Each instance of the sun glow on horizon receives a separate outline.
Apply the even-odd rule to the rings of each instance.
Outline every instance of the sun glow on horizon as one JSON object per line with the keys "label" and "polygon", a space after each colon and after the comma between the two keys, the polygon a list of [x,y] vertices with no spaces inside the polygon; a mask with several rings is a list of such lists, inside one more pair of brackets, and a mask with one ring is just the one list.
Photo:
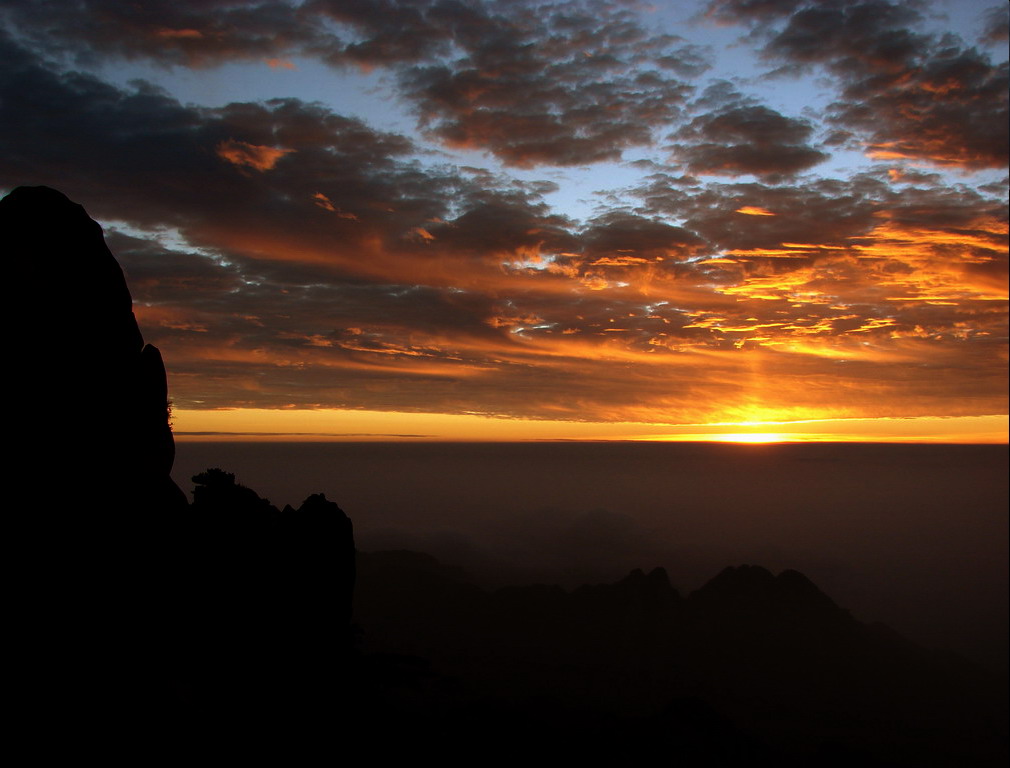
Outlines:
{"label": "sun glow on horizon", "polygon": [[[178,441],[591,441],[1008,443],[1007,147],[1001,131],[1007,109],[1005,20],[984,10],[996,1],[886,0],[879,15],[854,2],[715,0],[645,3],[614,0],[337,3],[290,0],[188,3],[182,15],[170,3],[61,2],[58,24],[29,1],[4,2],[0,46],[16,65],[0,72],[5,108],[0,194],[43,183],[94,219],[128,286],[139,333],[163,355]],[[63,276],[58,249],[39,253],[39,286]],[[830,5],[833,23],[808,29],[822,5]],[[886,56],[852,55],[856,39]]]}
{"label": "sun glow on horizon", "polygon": [[713,441],[724,442],[757,444],[789,442],[795,439],[790,436],[782,433],[760,432],[753,433],[729,433],[713,435],[709,438]]}
{"label": "sun glow on horizon", "polygon": [[469,414],[452,414],[326,409],[228,409],[206,410],[176,409],[173,413],[176,440],[185,441],[487,441],[505,442],[555,440],[568,441],[603,440],[747,443],[756,444],[795,442],[882,442],[1002,444],[1008,443],[1008,417],[1004,415],[949,417],[803,419],[788,420],[748,420],[685,424],[634,422],[600,422],[506,418]]}

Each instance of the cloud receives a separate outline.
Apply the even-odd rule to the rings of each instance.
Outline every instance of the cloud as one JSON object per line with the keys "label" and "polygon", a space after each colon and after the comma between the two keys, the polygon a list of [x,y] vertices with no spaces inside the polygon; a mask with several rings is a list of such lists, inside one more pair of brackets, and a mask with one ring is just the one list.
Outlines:
{"label": "cloud", "polygon": [[706,13],[708,17],[725,24],[737,23],[741,20],[767,20],[789,15],[804,4],[804,0],[713,0],[709,3]]}
{"label": "cloud", "polygon": [[453,253],[475,259],[497,263],[518,260],[538,260],[541,255],[571,250],[576,245],[569,229],[571,222],[564,217],[551,213],[541,200],[538,192],[515,186],[510,188],[471,189],[457,201],[461,212],[452,219],[432,223],[427,228],[438,241],[441,253]]}
{"label": "cloud", "polygon": [[678,37],[648,32],[622,2],[477,2],[469,4],[396,0],[373,2],[314,0],[299,5],[251,0],[222,4],[187,1],[171,5],[132,5],[101,0],[21,5],[7,10],[7,23],[39,50],[68,53],[83,62],[119,57],[129,59],[145,58],[167,66],[211,66],[238,60],[266,61],[270,66],[290,66],[291,55],[312,56],[334,66],[386,67],[395,72],[398,91],[412,105],[426,134],[449,146],[489,151],[509,166],[528,167],[545,164],[569,166],[619,159],[626,148],[651,144],[654,130],[676,119],[692,88],[682,79],[699,76],[709,67],[707,51]]}
{"label": "cloud", "polygon": [[619,159],[626,148],[652,143],[654,130],[677,118],[692,88],[670,72],[689,76],[705,70],[704,54],[697,46],[683,45],[679,38],[650,34],[617,4],[516,4],[490,6],[497,12],[456,31],[453,41],[463,49],[463,57],[434,64],[419,64],[400,72],[399,92],[414,105],[427,134],[450,146],[488,150],[509,166],[530,167],[541,164],[580,165]]}
{"label": "cloud", "polygon": [[366,0],[311,0],[301,8],[307,16],[326,18],[351,28],[359,38],[321,52],[336,64],[351,61],[365,66],[390,65],[421,60],[446,50],[454,26],[475,23],[480,24],[486,17],[481,3],[469,7],[459,4],[439,4],[425,0],[411,3],[394,0],[381,0],[377,2]]}
{"label": "cloud", "polygon": [[984,44],[996,44],[1010,39],[1010,7],[1005,4],[989,8],[984,15],[984,29],[979,41]]}
{"label": "cloud", "polygon": [[[789,417],[999,412],[1006,405],[1006,189],[938,184],[934,175],[889,163],[845,178],[794,175],[822,156],[811,123],[744,99],[730,86],[716,86],[691,103],[684,83],[648,74],[684,43],[649,33],[607,4],[599,25],[588,22],[582,6],[553,6],[541,26],[518,24],[533,5],[510,17],[482,5],[414,4],[340,4],[361,19],[348,45],[384,40],[360,51],[358,64],[386,56],[401,94],[422,104],[437,81],[449,89],[426,123],[433,136],[485,109],[510,129],[475,134],[475,145],[518,165],[609,155],[625,146],[586,105],[611,106],[617,128],[669,86],[677,98],[641,115],[648,133],[688,105],[690,121],[674,134],[685,163],[704,173],[756,174],[759,182],[707,181],[651,162],[645,182],[601,196],[596,214],[580,223],[550,208],[556,184],[452,165],[401,134],[381,131],[323,105],[290,98],[209,108],[184,104],[148,83],[119,88],[40,55],[21,37],[0,34],[0,114],[5,130],[0,172],[5,185],[44,184],[60,188],[106,224],[110,245],[126,269],[146,338],[164,349],[177,406],[331,407],[508,415],[513,417],[694,423],[756,413]],[[161,19],[163,28],[200,30],[204,37],[166,37],[165,62],[207,39],[209,28],[192,21],[212,5],[192,5]],[[413,54],[381,25],[433,24],[440,18],[444,36]],[[536,150],[520,122],[566,116],[549,149]],[[409,58],[438,56],[440,40],[459,47],[452,61]],[[122,19],[130,5],[94,6]],[[457,91],[468,76],[490,90]],[[640,70],[647,75],[630,95],[623,91]],[[529,83],[529,91],[506,93],[505,83]],[[253,4],[221,6],[252,13]],[[298,13],[323,13],[304,3]]]}
{"label": "cloud", "polygon": [[162,27],[154,29],[154,35],[159,38],[176,39],[199,39],[204,37],[203,33],[198,30],[192,29],[174,29]]}
{"label": "cloud", "polygon": [[[818,242],[827,245],[843,245],[850,236],[863,234],[873,225],[875,208],[891,196],[890,186],[875,177],[861,176],[849,180],[817,179],[783,185],[760,182],[742,183],[710,183],[685,190],[678,180],[665,174],[657,174],[632,191],[641,200],[645,213],[676,218],[717,248],[737,249],[778,248],[783,242],[800,243]],[[743,216],[738,211],[759,201],[762,208],[774,212],[776,216]]]}
{"label": "cloud", "polygon": [[218,144],[215,150],[219,157],[239,167],[247,167],[260,171],[271,170],[283,156],[295,151],[291,149],[265,146],[259,146],[245,142],[229,139]]}
{"label": "cloud", "polygon": [[[478,2],[467,4],[397,0],[366,2],[239,0],[225,4],[194,2],[132,5],[106,0],[56,0],[48,3],[21,3],[3,8],[4,24],[37,50],[93,63],[114,58],[147,59],[166,66],[207,67],[235,61],[265,61],[272,66],[291,66],[291,56],[312,56],[335,66],[385,67],[393,71],[399,94],[410,103],[427,135],[451,147],[488,151],[510,166],[580,165],[617,160],[631,147],[652,145],[656,132],[680,121],[694,87],[688,81],[706,72],[711,55],[705,48],[676,36],[649,31],[623,2]],[[1007,163],[1007,69],[948,35],[941,38],[912,30],[922,17],[917,3],[879,1],[831,4],[778,0],[726,0],[710,4],[708,15],[719,22],[756,25],[753,33],[765,38],[764,55],[790,71],[819,64],[836,77],[843,93],[829,114],[839,131],[860,135],[870,155],[884,159],[909,159],[965,168],[1001,167]],[[752,106],[695,121],[697,130],[738,123],[739,142],[693,141],[677,148],[687,166],[717,173],[790,174],[816,165],[825,155],[801,140],[778,139],[766,152],[749,146],[749,130],[760,136],[777,128],[795,136],[805,123],[773,113],[745,115],[741,109],[765,109]],[[1006,31],[1005,6],[988,11],[984,41],[997,41]]]}
{"label": "cloud", "polygon": [[765,106],[748,104],[733,106],[699,116],[670,136],[676,141],[672,146],[675,159],[684,164],[691,173],[722,175],[737,175],[750,174],[773,179],[791,175],[811,167],[827,159],[828,155],[806,144],[813,131],[813,126],[806,121],[787,117]]}
{"label": "cloud", "polygon": [[43,2],[23,2],[5,5],[2,18],[39,49],[51,53],[66,53],[81,63],[116,57],[128,59],[150,59],[166,66],[206,67],[236,60],[281,60],[285,55],[310,47],[339,45],[339,40],[310,19],[297,6],[278,0],[238,0],[226,3],[180,0],[170,3],[123,3],[116,0],[47,0]]}
{"label": "cloud", "polygon": [[697,253],[703,242],[697,235],[681,227],[673,226],[664,222],[620,212],[614,212],[595,218],[582,235],[583,252],[587,258],[597,263],[603,260],[635,259],[641,263],[683,260]]}
{"label": "cloud", "polygon": [[713,11],[724,21],[735,17],[744,23],[775,22],[762,28],[768,39],[762,51],[768,60],[786,62],[786,70],[821,65],[839,81],[842,97],[831,105],[828,119],[839,128],[861,136],[869,156],[886,160],[907,159],[966,169],[1001,168],[1008,163],[1007,63],[994,64],[987,55],[966,46],[953,35],[937,36],[913,31],[922,17],[917,3],[869,0],[856,4],[718,2]]}
{"label": "cloud", "polygon": [[[266,251],[276,244],[281,223],[298,234],[287,243],[292,259],[315,259],[353,270],[360,264],[360,254],[384,242],[400,242],[404,233],[446,213],[450,201],[444,191],[469,186],[462,176],[418,169],[407,157],[414,145],[404,137],[372,130],[357,120],[293,99],[274,100],[264,104],[233,104],[215,110],[183,105],[156,89],[142,84],[134,91],[121,90],[82,73],[58,73],[42,65],[31,54],[8,40],[3,46],[7,66],[0,78],[7,148],[0,162],[9,185],[48,183],[77,198],[92,197],[91,212],[146,227],[178,227],[186,237],[212,248],[246,247],[259,240]],[[221,174],[222,159],[260,174]],[[316,206],[319,194],[344,215],[334,216]]]}

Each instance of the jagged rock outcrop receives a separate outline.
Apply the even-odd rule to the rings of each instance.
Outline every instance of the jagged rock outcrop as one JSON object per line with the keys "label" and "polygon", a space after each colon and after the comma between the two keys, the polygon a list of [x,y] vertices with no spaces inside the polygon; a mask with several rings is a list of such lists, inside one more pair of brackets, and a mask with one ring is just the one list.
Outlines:
{"label": "jagged rock outcrop", "polygon": [[334,643],[336,639],[328,635],[333,631],[346,632],[350,625],[355,576],[355,550],[352,522],[336,503],[327,499],[324,493],[310,495],[296,511],[281,515],[289,544],[287,575],[293,586],[298,584],[292,606],[303,619],[306,633],[327,643]]}
{"label": "jagged rock outcrop", "polygon": [[286,505],[282,511],[249,488],[236,482],[234,475],[214,467],[193,477],[194,488],[191,521],[190,566],[180,590],[186,597],[180,624],[191,629],[179,642],[180,677],[185,680],[193,709],[204,722],[258,723],[274,727],[314,717],[330,717],[347,703],[338,693],[352,669],[350,618],[355,575],[355,556],[352,523],[339,506],[320,494],[311,495],[296,509]]}

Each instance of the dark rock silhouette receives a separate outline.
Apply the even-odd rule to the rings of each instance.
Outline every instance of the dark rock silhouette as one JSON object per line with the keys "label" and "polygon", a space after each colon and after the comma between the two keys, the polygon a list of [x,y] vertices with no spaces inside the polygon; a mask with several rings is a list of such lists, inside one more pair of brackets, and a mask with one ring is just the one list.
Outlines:
{"label": "dark rock silhouette", "polygon": [[297,510],[287,506],[281,511],[249,488],[235,482],[234,475],[213,467],[195,476],[190,519],[192,534],[185,550],[190,554],[190,567],[180,592],[185,596],[180,625],[190,630],[178,642],[176,679],[180,681],[184,702],[200,723],[237,730],[250,736],[258,729],[300,729],[313,720],[338,718],[351,703],[346,694],[352,672],[350,618],[355,569],[352,523],[337,505],[320,494],[309,496]]}
{"label": "dark rock silhouette", "polygon": [[14,627],[29,659],[25,696],[38,707],[34,722],[55,721],[70,738],[102,739],[114,720],[141,728],[136,709],[161,697],[152,660],[163,656],[174,600],[170,595],[178,563],[172,552],[187,499],[170,478],[175,446],[169,425],[166,372],[158,349],[143,343],[122,271],[105,244],[100,227],[76,204],[47,187],[20,187],[0,201],[0,220],[8,282],[9,396],[13,450],[20,460],[12,507],[22,511],[12,522],[8,543],[16,552],[18,583]]}
{"label": "dark rock silhouette", "polygon": [[78,205],[47,187],[20,187],[0,201],[0,220],[10,287],[37,302],[24,306],[10,300],[12,444],[22,457],[8,532],[18,584],[11,613],[15,657],[23,673],[15,684],[26,733],[57,733],[65,743],[135,752],[136,743],[184,745],[217,732],[333,717],[333,690],[347,673],[350,643],[349,624],[354,577],[354,546],[350,520],[321,494],[283,513],[220,469],[200,474],[192,507],[170,477],[174,458],[165,367],[158,349],[143,342],[122,270],[105,244],[100,226]]}
{"label": "dark rock silhouette", "polygon": [[[184,507],[186,498],[169,477],[175,453],[169,424],[166,375],[159,350],[143,342],[122,271],[105,244],[100,226],[78,205],[48,187],[18,187],[0,202],[0,223],[5,243],[9,285],[27,292],[40,289],[41,302],[11,325],[18,330],[11,335],[16,357],[24,366],[13,384],[18,403],[33,408],[21,424],[28,440],[42,449],[50,465],[58,465],[61,476],[81,479],[92,485],[101,479],[101,500],[106,506],[155,508],[163,512]],[[102,450],[93,450],[85,429],[98,433]]]}

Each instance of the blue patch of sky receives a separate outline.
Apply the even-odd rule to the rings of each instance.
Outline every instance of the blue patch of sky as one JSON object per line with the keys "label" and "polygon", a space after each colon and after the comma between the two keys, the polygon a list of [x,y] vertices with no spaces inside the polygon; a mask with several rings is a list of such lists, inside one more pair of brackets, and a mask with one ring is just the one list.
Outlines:
{"label": "blue patch of sky", "polygon": [[194,254],[211,260],[222,266],[231,266],[231,262],[218,250],[193,245],[177,228],[169,227],[147,228],[139,227],[124,221],[108,219],[100,219],[99,223],[105,232],[116,232],[140,240],[157,243],[161,247],[168,251]]}
{"label": "blue patch of sky", "polygon": [[[991,9],[998,9],[1007,5],[996,0],[933,0],[926,11],[927,26],[939,32],[949,31],[958,35],[969,45],[977,45],[985,27],[986,14]],[[1004,60],[1008,54],[1008,44],[1006,40],[979,46]]]}
{"label": "blue patch of sky", "polygon": [[181,103],[214,108],[237,102],[264,102],[278,97],[299,99],[306,102],[319,102],[341,115],[359,118],[378,130],[413,135],[416,121],[404,104],[395,98],[388,73],[378,70],[366,71],[355,68],[337,69],[310,58],[295,57],[288,60],[294,68],[271,66],[265,62],[235,62],[212,67],[193,69],[178,67],[170,69],[142,62],[107,62],[96,68],[93,72],[107,82],[126,88],[136,79],[145,80],[162,88]]}

